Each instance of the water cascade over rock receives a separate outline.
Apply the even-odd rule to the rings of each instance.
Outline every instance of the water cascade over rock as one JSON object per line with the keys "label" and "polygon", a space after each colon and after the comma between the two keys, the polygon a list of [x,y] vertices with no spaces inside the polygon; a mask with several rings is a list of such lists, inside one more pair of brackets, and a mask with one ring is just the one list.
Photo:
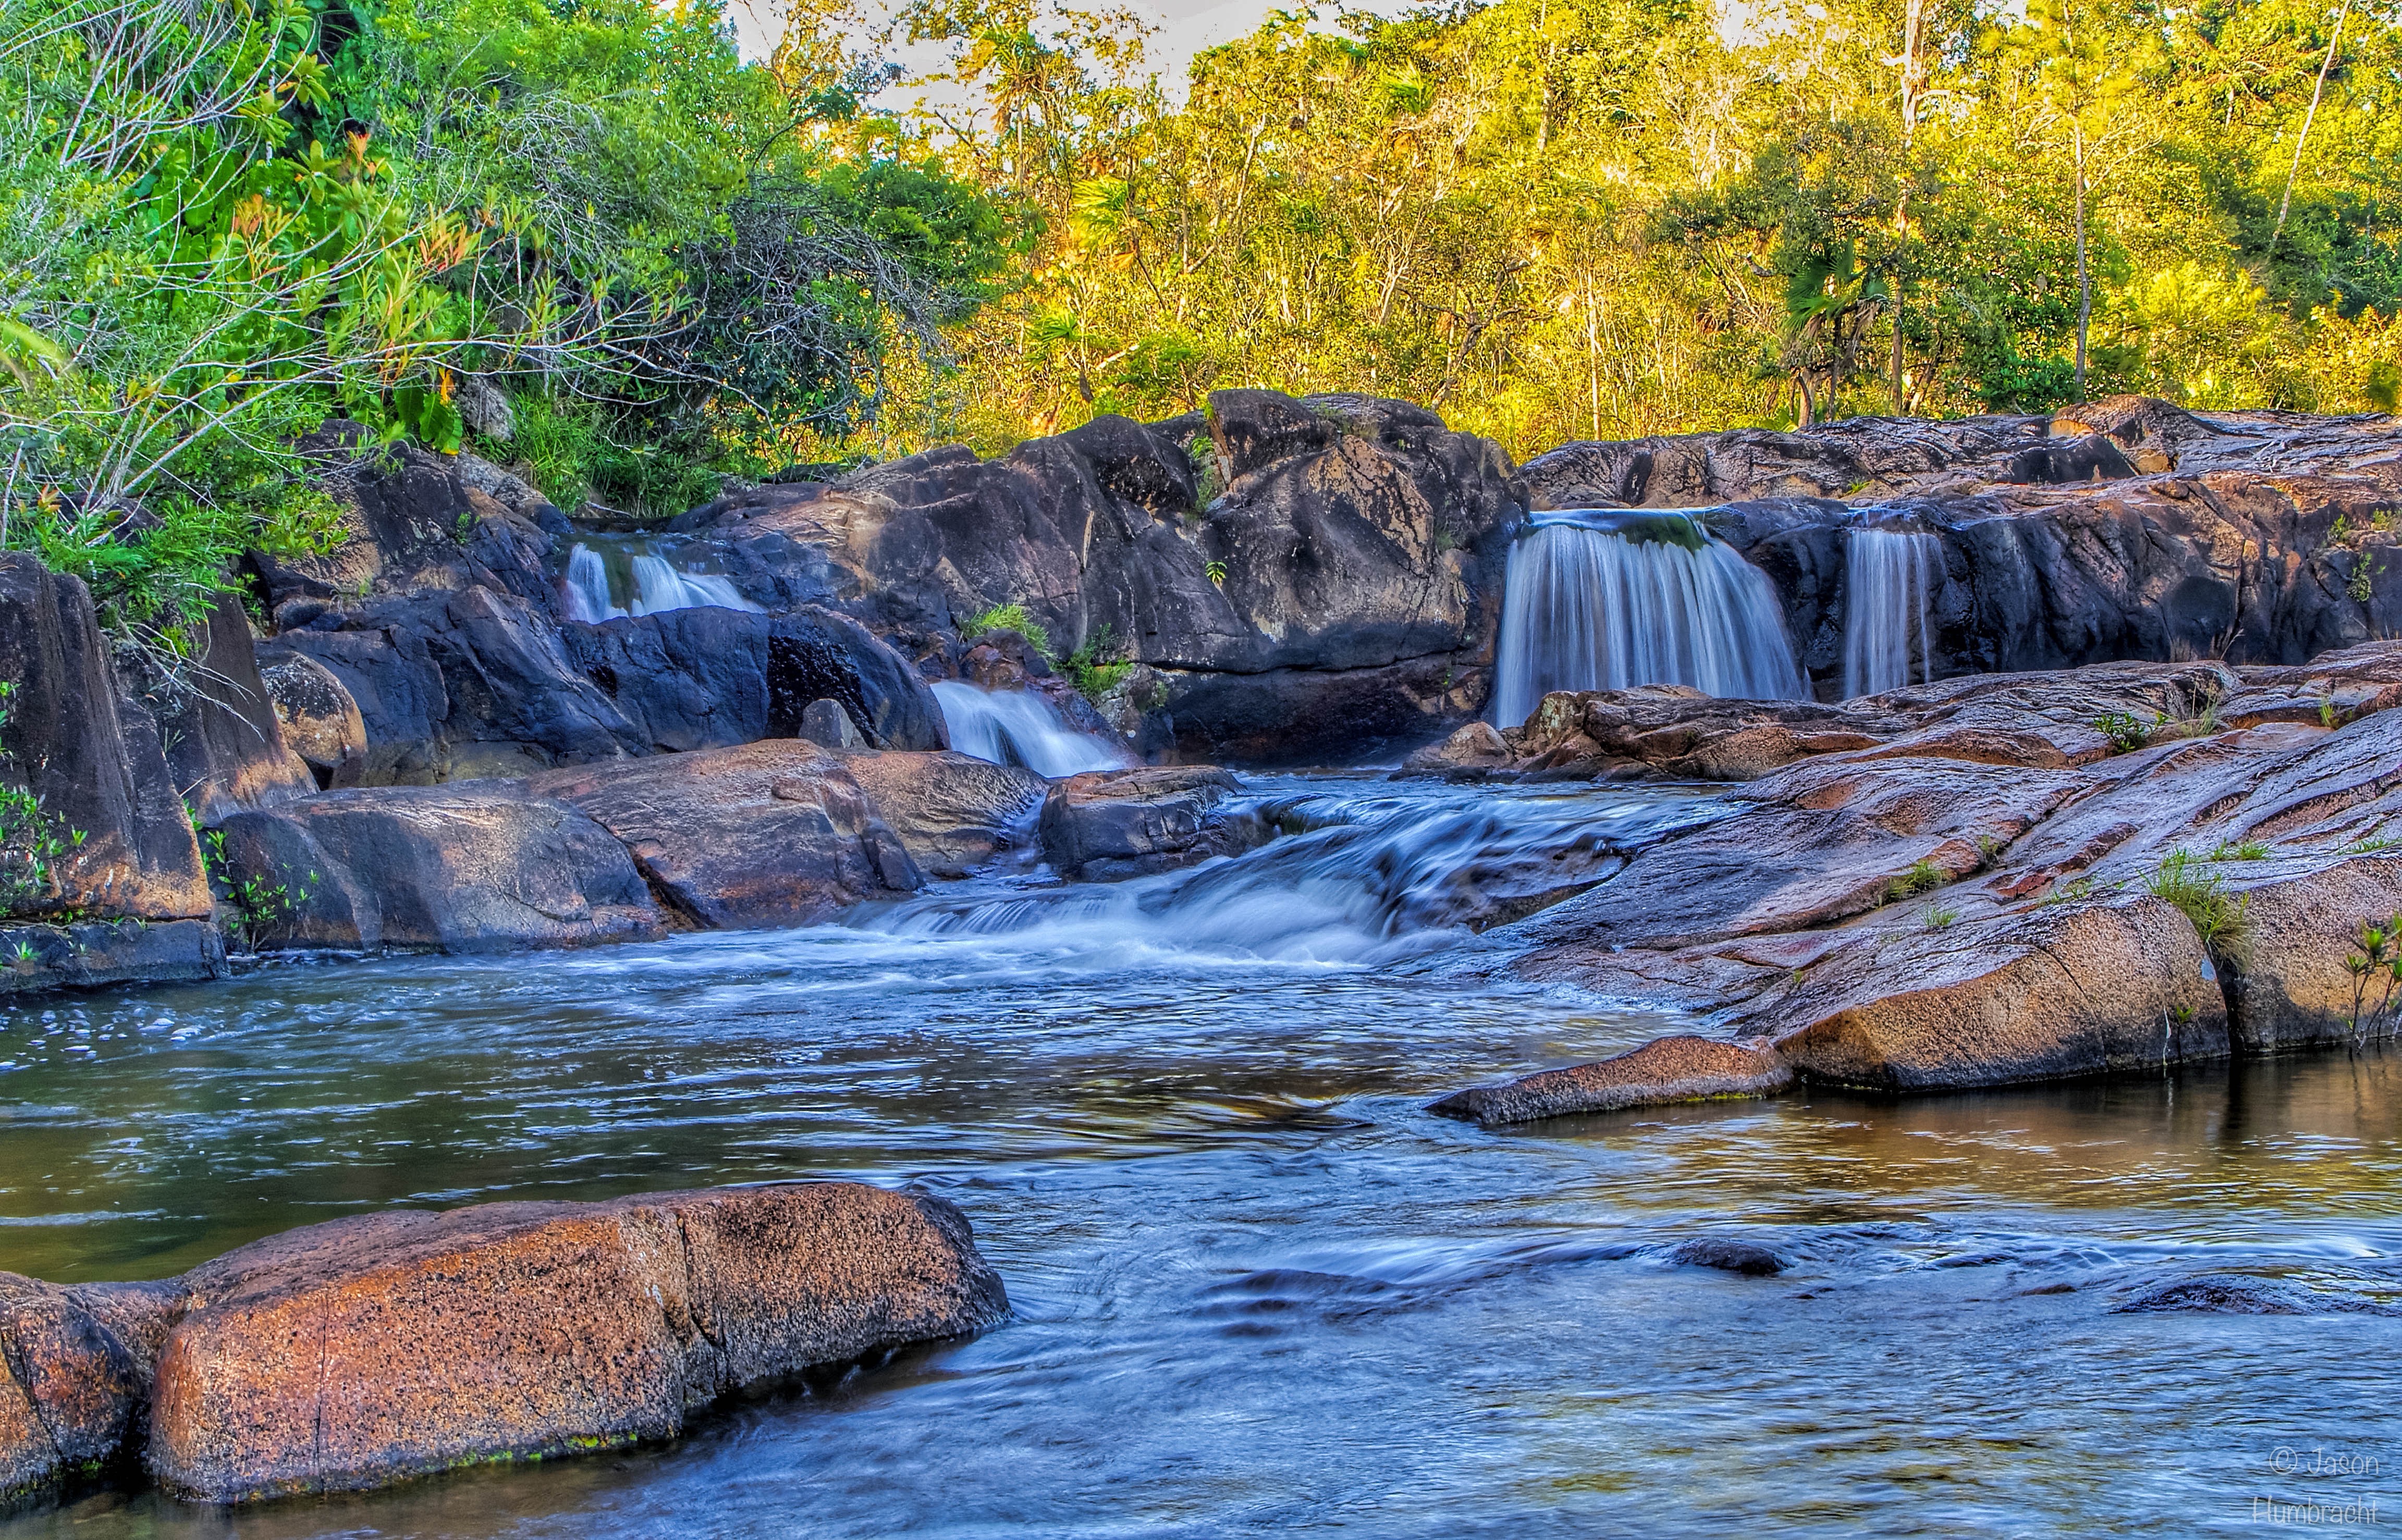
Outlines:
{"label": "water cascade over rock", "polygon": [[1936,535],[1895,527],[1861,527],[1847,531],[1843,695],[1847,697],[1879,694],[1932,676],[1933,635],[1930,620],[1931,595],[1943,579],[1941,543]]}
{"label": "water cascade over rock", "polygon": [[1540,513],[1509,556],[1491,720],[1508,727],[1523,722],[1548,692],[1621,688],[1648,683],[1681,683],[1718,696],[1763,699],[1804,697],[1808,692],[1782,625],[1777,596],[1767,577],[1684,514],[1580,510]]}
{"label": "water cascade over rock", "polygon": [[580,540],[570,550],[559,582],[563,613],[570,619],[595,625],[607,620],[693,608],[713,607],[757,612],[762,607],[744,598],[727,577],[722,574],[681,570],[663,553],[644,542],[606,543]]}
{"label": "water cascade over rock", "polygon": [[1073,730],[1046,701],[1028,691],[987,691],[962,681],[944,681],[932,686],[945,718],[953,749],[994,763],[1021,765],[1049,778],[1127,766],[1131,759],[1122,749],[1096,736]]}

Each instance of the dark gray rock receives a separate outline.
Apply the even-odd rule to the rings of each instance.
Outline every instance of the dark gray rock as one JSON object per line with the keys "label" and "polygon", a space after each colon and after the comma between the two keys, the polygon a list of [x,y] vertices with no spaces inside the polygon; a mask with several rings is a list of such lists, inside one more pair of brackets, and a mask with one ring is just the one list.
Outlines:
{"label": "dark gray rock", "polygon": [[1254,819],[1228,818],[1219,813],[1220,804],[1240,790],[1240,783],[1228,772],[1208,765],[1087,772],[1053,783],[1042,807],[1040,834],[1045,856],[1060,874],[1074,880],[1107,881],[1153,874],[1248,848],[1264,841],[1270,832]]}

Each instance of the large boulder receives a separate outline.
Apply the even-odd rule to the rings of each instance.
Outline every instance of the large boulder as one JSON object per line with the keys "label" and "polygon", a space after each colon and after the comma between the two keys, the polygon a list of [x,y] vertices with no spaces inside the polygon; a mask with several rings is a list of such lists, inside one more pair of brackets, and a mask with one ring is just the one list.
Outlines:
{"label": "large boulder", "polygon": [[172,1492],[214,1503],[366,1488],[461,1465],[559,1457],[674,1436],[691,1413],[730,1391],[907,1344],[974,1333],[1007,1317],[1008,1299],[959,1210],[942,1199],[842,1181],[646,1194],[603,1203],[504,1203],[445,1211],[383,1210],[289,1231],[232,1251],[173,1281],[62,1287],[0,1272],[0,1499],[141,1457]]}
{"label": "large boulder", "polygon": [[[118,692],[90,594],[80,580],[49,572],[30,554],[0,553],[0,680],[12,686],[0,711],[0,777],[38,800],[42,833],[20,811],[0,875],[0,910],[18,914],[73,911],[86,915],[158,921],[208,916],[213,907],[196,838],[165,757],[155,717]],[[37,839],[55,843],[38,873],[27,863]]]}
{"label": "large boulder", "polygon": [[533,796],[513,783],[468,782],[443,786],[334,791],[298,798],[261,812],[236,814],[219,827],[239,939],[268,948],[424,948],[468,953],[527,946],[568,946],[656,937],[666,921],[628,852],[607,830],[565,803]]}
{"label": "large boulder", "polygon": [[690,1412],[736,1388],[908,1343],[973,1333],[1004,1318],[1009,1308],[1001,1281],[975,1250],[966,1218],[944,1200],[848,1183],[815,1183],[639,1196],[603,1203],[510,1203],[441,1212],[390,1211],[341,1219],[255,1243],[202,1266],[180,1281],[190,1306],[167,1339],[158,1371],[147,1461],[169,1491],[211,1502],[366,1488],[467,1464],[557,1457],[676,1435]]}
{"label": "large boulder", "polygon": [[917,863],[934,877],[957,877],[1007,851],[1033,843],[1034,821],[1044,802],[1049,784],[1034,772],[951,752],[937,753],[856,751],[844,756],[843,765]]}
{"label": "large boulder", "polygon": [[255,655],[250,626],[239,601],[222,596],[199,622],[200,647],[189,665],[166,675],[137,654],[118,653],[117,674],[120,697],[149,711],[157,720],[173,780],[203,825],[240,810],[267,806],[318,789],[307,764],[288,748]]}
{"label": "large boulder", "polygon": [[533,794],[567,803],[587,815],[626,846],[654,891],[683,919],[701,928],[730,928],[803,925],[821,920],[862,901],[907,894],[926,880],[901,839],[878,814],[839,751],[793,739],[545,773],[529,782]]}
{"label": "large boulder", "polygon": [[1224,770],[1208,765],[1086,772],[1053,783],[1042,804],[1039,831],[1046,858],[1060,874],[1071,880],[1106,881],[1153,874],[1252,847],[1272,833],[1257,818],[1228,817],[1220,805],[1240,790],[1240,781]]}

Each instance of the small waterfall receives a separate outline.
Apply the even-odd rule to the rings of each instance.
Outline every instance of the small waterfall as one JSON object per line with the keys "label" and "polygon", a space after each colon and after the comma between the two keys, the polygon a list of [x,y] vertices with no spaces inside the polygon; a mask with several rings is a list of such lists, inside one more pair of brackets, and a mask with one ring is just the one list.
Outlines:
{"label": "small waterfall", "polygon": [[1051,779],[1088,771],[1125,768],[1131,761],[1122,749],[1097,736],[1072,729],[1046,701],[1028,691],[987,691],[961,681],[946,681],[932,684],[954,750],[997,763],[1020,765]]}
{"label": "small waterfall", "polygon": [[730,580],[722,574],[686,570],[674,564],[670,554],[644,539],[617,540],[597,537],[573,545],[559,580],[562,610],[567,618],[589,624],[683,609],[712,607],[759,612],[763,608],[744,598]]}
{"label": "small waterfall", "polygon": [[1805,698],[1808,692],[1783,626],[1778,597],[1766,576],[1684,514],[1575,511],[1542,514],[1509,554],[1491,716],[1496,725],[1517,726],[1552,691],[1614,689],[1647,683],[1682,683],[1722,697]]}
{"label": "small waterfall", "polygon": [[1933,638],[1930,616],[1932,592],[1942,578],[1940,541],[1932,533],[1892,528],[1854,528],[1846,538],[1844,697],[1873,694],[1911,683],[1914,670],[1921,681],[1932,679]]}

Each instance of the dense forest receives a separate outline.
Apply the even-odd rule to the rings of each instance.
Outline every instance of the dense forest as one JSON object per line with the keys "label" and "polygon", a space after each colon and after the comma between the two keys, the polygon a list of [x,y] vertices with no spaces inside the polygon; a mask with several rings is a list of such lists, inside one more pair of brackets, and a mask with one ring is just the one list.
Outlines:
{"label": "dense forest", "polygon": [[[1500,0],[1402,17],[1280,12],[1166,89],[1129,18],[977,0],[922,0],[895,18],[803,5],[771,59],[746,62],[708,0],[1,0],[0,541],[91,580],[121,632],[173,651],[190,610],[244,547],[306,548],[331,539],[330,508],[297,457],[324,419],[518,464],[560,503],[637,517],[673,514],[736,477],[963,440],[989,450],[1106,412],[1165,417],[1234,384],[1417,399],[1523,455],[1574,438],[1888,412],[1958,416],[2135,390],[2202,406],[2392,410],[2402,381],[2402,22],[2386,0],[2031,0],[2022,13],[1956,0],[1878,0],[1712,9],[1678,0]],[[940,76],[906,78],[884,56],[944,57]]]}

